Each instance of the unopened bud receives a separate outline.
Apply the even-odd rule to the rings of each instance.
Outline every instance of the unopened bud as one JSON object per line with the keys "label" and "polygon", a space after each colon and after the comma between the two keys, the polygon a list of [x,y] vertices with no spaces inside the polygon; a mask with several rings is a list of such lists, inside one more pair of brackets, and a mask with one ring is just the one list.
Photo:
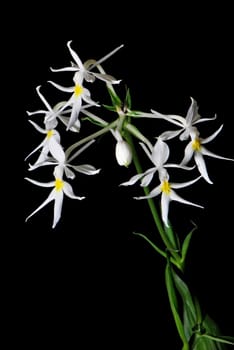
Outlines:
{"label": "unopened bud", "polygon": [[119,140],[118,142],[117,140],[115,152],[117,161],[120,166],[124,166],[128,167],[132,160],[132,152],[131,148],[127,142],[123,140]]}

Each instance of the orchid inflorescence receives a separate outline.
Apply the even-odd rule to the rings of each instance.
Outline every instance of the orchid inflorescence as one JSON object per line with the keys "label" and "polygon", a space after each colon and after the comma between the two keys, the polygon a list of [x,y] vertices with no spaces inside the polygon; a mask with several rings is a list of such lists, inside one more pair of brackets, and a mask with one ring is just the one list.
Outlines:
{"label": "orchid inflorescence", "polygon": [[[89,175],[97,174],[100,170],[88,164],[77,166],[71,164],[70,150],[74,151],[77,146],[73,144],[66,152],[62,146],[60,133],[57,129],[60,122],[66,126],[66,130],[79,133],[81,125],[82,116],[87,116],[93,123],[98,123],[101,128],[98,133],[83,140],[86,146],[75,153],[75,158],[100,135],[108,131],[112,133],[116,141],[116,158],[119,165],[128,166],[132,160],[132,152],[131,147],[124,137],[127,130],[141,141],[140,144],[154,167],[134,176],[128,181],[121,184],[125,186],[134,184],[141,179],[141,186],[148,186],[157,172],[159,179],[159,184],[146,196],[136,197],[136,199],[151,198],[161,194],[161,201],[162,217],[164,224],[168,226],[168,219],[169,201],[174,200],[188,205],[200,206],[182,198],[172,189],[180,188],[192,185],[201,178],[205,179],[208,183],[212,183],[208,174],[204,156],[210,156],[215,158],[233,160],[214,154],[203,146],[214,139],[224,126],[222,124],[218,130],[208,137],[202,138],[197,127],[199,123],[214,120],[216,116],[212,118],[203,118],[199,115],[197,102],[191,97],[191,104],[185,118],[178,115],[164,115],[154,110],[149,113],[131,110],[129,91],[124,107],[112,86],[121,82],[110,75],[105,73],[101,64],[124,46],[121,45],[99,60],[88,60],[83,64],[77,53],[73,50],[70,41],[66,44],[74,61],[70,66],[57,69],[51,68],[51,72],[73,72],[73,86],[69,87],[62,86],[52,81],[48,81],[56,88],[71,94],[66,101],[58,102],[53,108],[41,92],[41,85],[36,88],[37,93],[46,108],[32,112],[27,112],[29,116],[39,114],[44,115],[44,127],[39,126],[34,121],[29,120],[36,130],[46,135],[44,139],[26,158],[26,159],[40,149],[39,157],[33,165],[30,164],[29,170],[48,165],[54,165],[54,181],[47,183],[43,183],[27,178],[27,180],[39,186],[50,187],[55,187],[44,203],[29,216],[26,220],[52,200],[55,202],[53,226],[54,228],[60,219],[64,192],[69,198],[81,199],[85,197],[75,196],[70,185],[63,180],[64,174],[68,178],[74,178],[75,174],[70,169]],[[110,110],[117,112],[118,118],[112,123],[107,122],[90,112],[91,107],[101,107],[98,102],[92,100],[90,90],[83,85],[93,83],[97,78],[106,84],[111,96],[113,105]],[[132,118],[152,118],[165,120],[178,127],[178,130],[166,131],[159,135],[154,145],[130,122]],[[194,168],[186,166],[193,156],[200,175],[196,178],[182,183],[174,183],[169,181],[168,169],[173,167],[190,170]],[[183,159],[179,164],[173,164],[167,163],[170,154],[170,150],[167,141],[178,136],[181,141],[188,140]],[[93,70],[98,68],[98,72]]]}
{"label": "orchid inflorescence", "polygon": [[[54,88],[69,94],[66,100],[58,101],[55,106],[51,106],[41,91],[43,86],[37,86],[36,91],[44,107],[33,112],[26,112],[30,116],[40,115],[43,117],[42,126],[29,119],[29,121],[36,130],[44,135],[44,140],[24,159],[26,160],[39,151],[38,158],[33,164],[29,164],[29,171],[46,166],[52,166],[52,180],[44,183],[27,177],[25,179],[35,185],[43,187],[51,187],[52,189],[44,202],[27,217],[26,221],[50,202],[54,200],[54,213],[52,227],[55,228],[61,217],[64,194],[70,198],[81,200],[86,197],[75,195],[69,181],[75,178],[77,173],[88,175],[94,175],[99,173],[101,169],[89,164],[73,164],[74,160],[89,147],[94,144],[96,139],[106,133],[111,133],[115,144],[115,155],[118,165],[128,167],[134,161],[137,172],[129,179],[119,184],[123,186],[132,186],[138,182],[144,190],[145,195],[134,197],[139,200],[144,199],[148,200],[158,230],[166,246],[167,253],[158,247],[142,234],[139,234],[145,239],[162,255],[168,259],[168,251],[170,256],[168,261],[183,270],[185,257],[190,239],[190,233],[187,237],[179,255],[180,248],[175,239],[171,239],[169,235],[174,235],[169,218],[169,205],[171,201],[175,201],[203,209],[202,205],[183,198],[177,193],[177,189],[189,186],[203,180],[207,183],[212,184],[206,162],[206,156],[224,160],[233,161],[233,159],[218,155],[207,149],[206,144],[215,139],[222,129],[223,124],[209,136],[203,137],[199,125],[217,119],[216,115],[210,118],[202,118],[198,110],[198,105],[195,99],[191,97],[191,103],[185,117],[172,114],[163,114],[153,109],[148,112],[133,110],[129,89],[126,90],[126,96],[123,102],[116,92],[114,86],[121,85],[122,81],[105,72],[102,64],[121,49],[124,45],[119,46],[99,60],[90,59],[83,63],[78,55],[72,48],[72,41],[67,41],[67,47],[73,60],[70,65],[63,68],[51,68],[52,73],[67,72],[71,74],[71,86],[66,87],[52,81],[48,81]],[[132,121],[142,119],[158,123],[163,121],[174,126],[174,130],[167,130],[156,136],[154,141],[150,140]],[[91,89],[98,79],[103,83],[111,101],[111,105],[106,105],[96,101],[91,96]],[[179,163],[170,162],[171,151],[169,145],[172,138],[181,142],[186,142],[184,153]],[[134,144],[133,139],[136,139],[148,159],[153,165],[144,171],[139,162]],[[97,131],[79,139],[83,119],[96,125]],[[79,140],[65,149],[62,142],[62,127],[66,133],[76,133]],[[172,181],[170,171],[172,167],[186,172],[186,181],[179,183]],[[167,288],[171,304],[170,291],[172,287],[171,281],[174,277],[174,284],[178,283],[178,276],[167,265]],[[107,121],[92,112],[93,107],[99,111],[101,107],[116,116],[112,121]],[[192,331],[187,331],[187,335],[181,335],[180,323],[173,313],[176,324],[185,349],[189,349],[186,345],[191,337]],[[153,197],[161,196],[159,216],[156,211]],[[197,170],[197,176],[192,178],[189,174],[193,170]],[[149,190],[149,186],[156,181],[156,186]],[[228,339],[222,341],[228,343]]]}

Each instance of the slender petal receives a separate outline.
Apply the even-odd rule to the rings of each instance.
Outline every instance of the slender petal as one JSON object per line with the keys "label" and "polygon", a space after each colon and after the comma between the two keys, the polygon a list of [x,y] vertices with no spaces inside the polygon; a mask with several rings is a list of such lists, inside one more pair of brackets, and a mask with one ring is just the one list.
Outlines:
{"label": "slender petal", "polygon": [[35,128],[35,129],[41,133],[46,134],[47,132],[48,131],[42,128],[34,122],[30,120],[28,120]]}
{"label": "slender petal", "polygon": [[194,152],[192,146],[192,142],[193,141],[189,142],[185,149],[184,153],[184,157],[182,161],[181,160],[181,165],[185,165],[186,164],[190,161],[192,157]]}
{"label": "slender petal", "polygon": [[121,80],[117,80],[112,76],[108,74],[96,73],[92,73],[94,76],[103,81],[109,83],[114,84],[118,84],[122,81]]}
{"label": "slender petal", "polygon": [[65,160],[65,154],[62,147],[59,142],[58,143],[55,137],[51,137],[48,144],[50,153],[51,153],[54,158],[59,162],[63,163]]}
{"label": "slender petal", "polygon": [[133,197],[138,200],[143,199],[151,198],[155,197],[161,193],[161,183],[160,185],[153,189],[149,194],[149,195],[137,197]]}
{"label": "slender petal", "polygon": [[64,182],[64,185],[63,190],[66,195],[70,198],[72,199],[76,199],[81,200],[85,198],[84,196],[82,197],[76,196],[74,193],[72,188],[70,184],[66,182]]}
{"label": "slender petal", "polygon": [[152,156],[152,160],[155,165],[159,167],[163,165],[167,160],[169,156],[169,152],[170,153],[168,145],[160,138],[158,138],[158,139],[154,147],[153,146]]}
{"label": "slender petal", "polygon": [[50,111],[53,111],[52,107],[50,105],[43,95],[41,94],[40,89],[41,86],[37,86],[36,90],[41,100],[47,108],[49,112]]}
{"label": "slender petal", "polygon": [[74,90],[74,86],[70,87],[65,87],[58,84],[52,81],[48,81],[48,82],[58,89],[65,92],[73,92]]}
{"label": "slender petal", "polygon": [[198,181],[201,177],[202,176],[198,176],[198,177],[192,180],[182,183],[170,183],[171,188],[177,188],[175,189],[182,188],[183,188],[191,185]]}
{"label": "slender petal", "polygon": [[38,186],[43,187],[53,187],[54,185],[54,181],[49,182],[45,183],[41,182],[25,177],[25,181],[26,180]]}
{"label": "slender petal", "polygon": [[202,206],[189,201],[185,200],[178,195],[175,191],[171,190],[170,197],[170,199],[174,201],[181,202],[181,203],[190,205],[202,208],[205,208]]}
{"label": "slender petal", "polygon": [[84,70],[84,67],[82,62],[76,52],[71,48],[71,44],[72,40],[70,41],[68,41],[67,44],[68,47],[72,57],[79,68],[79,69]]}
{"label": "slender petal", "polygon": [[70,165],[72,168],[78,172],[88,175],[93,175],[99,173],[101,169],[97,169],[93,166],[88,164],[82,164],[84,165],[80,165],[76,166]]}
{"label": "slender petal", "polygon": [[221,156],[214,153],[208,150],[204,147],[202,145],[201,149],[201,153],[204,155],[206,155],[214,158],[226,160],[234,161],[234,159]]}
{"label": "slender petal", "polygon": [[77,67],[73,66],[68,66],[70,67],[58,68],[60,69],[55,69],[51,67],[50,68],[51,71],[54,72],[61,72],[70,71],[74,72],[77,71]]}
{"label": "slender petal", "polygon": [[148,114],[150,115],[147,117],[156,118],[154,117],[158,118],[163,119],[167,121],[171,122],[171,123],[181,127],[184,126],[185,122],[185,118],[178,115],[169,115],[171,114],[165,115],[160,113],[154,110],[151,110],[152,114]]}
{"label": "slender petal", "polygon": [[198,152],[195,152],[194,157],[194,159],[197,165],[198,169],[198,170],[202,176],[207,182],[211,184],[213,183],[210,179],[207,171],[206,164],[203,157],[202,153]]}
{"label": "slender petal", "polygon": [[32,112],[26,111],[26,112],[29,116],[37,114],[47,114],[48,112],[44,110],[37,110]]}
{"label": "slender petal", "polygon": [[216,130],[213,134],[208,137],[204,139],[202,139],[202,144],[203,144],[207,143],[211,141],[219,134],[223,127],[223,125],[221,125],[218,130]]}
{"label": "slender petal", "polygon": [[55,192],[54,188],[50,193],[47,199],[35,210],[25,219],[26,223],[30,217],[31,217],[40,210],[44,207],[55,198],[55,195],[54,190]]}
{"label": "slender petal", "polygon": [[45,146],[46,142],[46,139],[44,139],[37,147],[26,156],[25,160],[26,160],[33,154],[38,150],[44,146]]}
{"label": "slender petal", "polygon": [[64,169],[66,177],[72,179],[76,178],[75,177],[75,173],[66,166],[65,165],[65,169]]}
{"label": "slender petal", "polygon": [[162,219],[166,226],[169,227],[168,220],[169,205],[170,201],[170,196],[164,193],[162,193],[161,200]]}
{"label": "slender petal", "polygon": [[166,131],[161,134],[160,133],[160,138],[164,140],[169,140],[176,137],[177,136],[181,133],[181,128],[180,130]]}
{"label": "slender petal", "polygon": [[77,122],[81,108],[82,105],[82,101],[80,97],[78,97],[74,103],[73,103],[71,115],[67,126],[66,130],[68,130]]}
{"label": "slender petal", "polygon": [[114,54],[125,45],[122,44],[116,48],[106,55],[100,59],[98,60],[89,68],[90,70],[96,66],[99,65],[109,58],[111,56]]}
{"label": "slender petal", "polygon": [[156,170],[156,168],[153,168],[153,170],[151,172],[147,171],[147,174],[143,177],[141,182],[141,186],[144,187],[148,186],[152,180],[154,174]]}
{"label": "slender petal", "polygon": [[185,120],[186,118],[186,122],[189,126],[190,125],[192,124],[194,120],[196,120],[198,113],[198,109],[197,102],[191,97],[190,96],[191,100],[191,104],[188,111]]}
{"label": "slender petal", "polygon": [[127,186],[135,184],[136,182],[144,176],[144,173],[140,174],[137,174],[130,178],[131,179],[127,181],[120,184],[120,186]]}
{"label": "slender petal", "polygon": [[52,228],[54,228],[60,219],[61,217],[61,213],[62,209],[63,199],[64,195],[62,190],[58,191],[54,190],[55,192],[55,196],[54,211],[54,215]]}

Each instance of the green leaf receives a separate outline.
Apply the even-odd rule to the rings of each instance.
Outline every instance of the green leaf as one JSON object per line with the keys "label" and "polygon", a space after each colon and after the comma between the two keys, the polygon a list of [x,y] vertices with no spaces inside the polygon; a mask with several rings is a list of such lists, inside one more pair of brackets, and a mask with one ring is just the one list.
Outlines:
{"label": "green leaf", "polygon": [[174,270],[172,270],[172,273],[174,281],[176,288],[180,295],[183,302],[183,312],[184,330],[186,337],[187,340],[189,341],[193,333],[193,329],[197,322],[196,308],[195,308],[193,299],[188,287],[184,281],[178,276]]}
{"label": "green leaf", "polygon": [[125,105],[127,108],[127,109],[131,110],[132,103],[131,98],[130,91],[128,87],[126,94],[125,101]]}
{"label": "green leaf", "polygon": [[217,325],[214,321],[210,316],[206,315],[202,323],[202,328],[204,330],[200,333],[197,332],[194,337],[194,341],[192,346],[192,350],[226,350],[227,346],[225,345],[234,345],[234,338],[232,337],[226,336],[222,336],[219,329]]}
{"label": "green leaf", "polygon": [[103,104],[101,105],[108,110],[112,111],[117,112],[116,107]]}
{"label": "green leaf", "polygon": [[174,232],[172,227],[170,223],[169,226],[164,225],[164,229],[173,247],[175,251],[178,251],[179,241],[178,237]]}
{"label": "green leaf", "polygon": [[111,98],[112,103],[115,108],[116,106],[120,107],[122,106],[122,102],[121,100],[115,92],[115,91],[109,88],[107,88],[108,91]]}
{"label": "green leaf", "polygon": [[133,234],[137,235],[145,239],[158,253],[166,258],[167,256],[167,254],[163,251],[155,244],[151,241],[148,237],[141,233],[138,233],[134,232]]}
{"label": "green leaf", "polygon": [[181,254],[182,258],[181,256],[181,261],[183,264],[186,258],[187,254],[187,253],[189,246],[192,236],[193,233],[196,228],[197,230],[197,226],[195,224],[195,226],[188,234],[185,238],[183,243],[182,245]]}
{"label": "green leaf", "polygon": [[170,305],[174,319],[178,332],[179,335],[183,343],[183,350],[189,350],[189,346],[184,330],[183,324],[178,311],[178,302],[175,289],[173,276],[172,275],[172,269],[169,262],[166,264],[165,277],[166,284],[169,300]]}

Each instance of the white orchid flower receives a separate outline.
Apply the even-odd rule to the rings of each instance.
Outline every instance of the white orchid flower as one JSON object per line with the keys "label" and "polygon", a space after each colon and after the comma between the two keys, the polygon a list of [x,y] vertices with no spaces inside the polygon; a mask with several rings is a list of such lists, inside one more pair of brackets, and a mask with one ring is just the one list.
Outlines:
{"label": "white orchid flower", "polygon": [[54,81],[49,81],[53,86],[62,91],[72,93],[72,94],[69,100],[64,104],[60,110],[60,112],[64,110],[66,108],[72,106],[71,114],[69,120],[67,127],[67,131],[68,130],[73,127],[76,122],[77,127],[80,127],[80,122],[78,118],[81,110],[82,108],[82,102],[83,100],[91,106],[100,106],[99,104],[91,99],[90,92],[88,89],[83,87],[81,79],[77,72],[74,77],[74,81],[75,85],[71,87],[65,87],[53,82]]}
{"label": "white orchid flower", "polygon": [[44,207],[49,203],[54,200],[54,214],[52,228],[54,228],[60,219],[61,215],[63,202],[64,194],[70,198],[73,199],[83,200],[85,197],[76,196],[73,191],[71,185],[67,182],[63,180],[63,170],[60,166],[56,166],[54,172],[55,180],[50,182],[44,183],[31,179],[26,177],[25,179],[30,182],[38,186],[45,187],[53,187],[53,188],[46,200],[35,210],[26,218],[26,221]]}
{"label": "white orchid flower", "polygon": [[97,78],[106,82],[106,83],[117,84],[122,80],[116,80],[113,76],[106,74],[94,72],[90,71],[102,63],[115,53],[121,48],[124,46],[122,45],[121,45],[100,59],[96,61],[97,60],[88,60],[83,64],[76,52],[71,48],[71,42],[73,41],[68,41],[67,44],[69,50],[71,55],[75,62],[75,63],[72,62],[71,66],[58,69],[54,69],[52,68],[50,69],[54,72],[69,71],[78,72],[81,79],[81,84],[84,80],[88,82],[92,82]]}
{"label": "white orchid flower", "polygon": [[40,85],[36,87],[36,90],[39,97],[44,104],[46,106],[47,110],[37,110],[33,112],[26,111],[29,116],[37,114],[44,114],[44,122],[46,125],[47,129],[52,129],[56,128],[57,124],[58,124],[57,119],[56,119],[59,113],[59,111],[54,108],[51,107],[51,106],[45,98],[41,93],[40,90],[41,86]]}
{"label": "white orchid flower", "polygon": [[219,134],[223,127],[223,125],[221,125],[218,130],[216,130],[213,134],[208,137],[204,139],[203,139],[199,137],[199,133],[195,132],[194,131],[191,135],[191,140],[188,144],[185,149],[184,157],[181,163],[183,165],[188,163],[192,157],[193,156],[194,156],[194,160],[200,173],[205,180],[210,184],[214,183],[210,180],[207,170],[206,165],[204,158],[204,156],[209,156],[215,158],[226,160],[234,161],[234,159],[223,157],[216,154],[210,151],[203,146],[205,144],[211,141]]}
{"label": "white orchid flower", "polygon": [[[67,110],[69,109],[63,111],[66,101],[63,101],[58,103],[52,108],[51,106],[45,98],[40,91],[41,86],[36,86],[36,90],[41,100],[44,104],[46,106],[47,110],[37,110],[33,112],[26,111],[28,112],[26,113],[30,116],[37,114],[44,114],[44,125],[45,123],[47,129],[55,129],[58,123],[58,119],[63,122],[64,125],[67,126],[69,122],[70,117],[67,117],[66,114],[71,113],[72,109]],[[75,132],[79,132],[80,128],[80,122],[78,119],[74,124],[70,129],[70,130]],[[82,105],[81,110],[81,112],[86,113],[87,113],[86,109],[92,106],[91,104],[85,104],[87,105]]]}
{"label": "white orchid flower", "polygon": [[[53,165],[53,166],[57,165],[62,169],[63,169],[67,178],[74,179],[76,174],[72,171],[74,170],[77,172],[82,173],[86,175],[94,175],[99,173],[101,169],[97,169],[93,166],[89,164],[74,165],[70,163],[70,159],[67,159],[66,154],[67,153],[62,150],[60,150],[60,153],[54,154],[54,158],[47,158],[47,160],[40,163],[37,163],[33,165],[30,165],[29,170],[31,171],[37,169],[37,168],[42,166]],[[94,142],[96,140],[92,140],[88,142],[76,152],[76,157],[80,154]],[[62,151],[63,155],[61,157],[61,153]]]}
{"label": "white orchid flower", "polygon": [[158,137],[156,142],[154,146],[150,145],[148,145],[148,149],[144,143],[140,143],[140,144],[148,157],[154,165],[154,167],[150,168],[144,172],[139,174],[134,175],[130,180],[121,184],[122,185],[126,186],[135,184],[137,181],[141,179],[141,186],[145,187],[149,185],[155,173],[158,172],[158,173],[162,172],[164,168],[172,167],[179,168],[187,170],[191,170],[195,167],[188,167],[184,165],[171,163],[166,164],[167,161],[169,157],[170,151],[169,147],[164,141],[161,137]]}
{"label": "white orchid flower", "polygon": [[152,109],[151,112],[153,113],[143,113],[142,115],[143,117],[163,119],[179,127],[179,130],[168,131],[164,132],[161,136],[166,140],[167,139],[168,140],[177,136],[180,135],[180,140],[184,140],[188,139],[190,135],[194,130],[194,128],[197,129],[194,125],[196,125],[199,123],[209,121],[216,119],[216,115],[212,118],[201,118],[200,114],[198,112],[198,106],[196,100],[191,97],[191,104],[188,110],[186,117],[184,117],[177,115],[169,115],[171,114],[165,115],[160,113]]}
{"label": "white orchid flower", "polygon": [[201,176],[200,176],[195,179],[194,180],[182,183],[173,183],[169,182],[169,176],[165,168],[160,173],[160,181],[161,183],[150,192],[149,195],[137,197],[133,197],[138,200],[156,197],[160,194],[161,194],[161,203],[162,219],[164,223],[167,227],[169,226],[168,219],[169,205],[171,201],[176,201],[181,203],[198,207],[202,208],[204,207],[184,199],[177,194],[173,189],[176,189],[185,187],[189,186],[193,184],[201,178]]}
{"label": "white orchid flower", "polygon": [[54,129],[44,129],[42,128],[34,122],[30,120],[28,121],[34,126],[36,130],[43,134],[46,134],[46,136],[42,142],[24,159],[26,160],[33,154],[38,150],[42,148],[41,152],[35,164],[40,164],[47,160],[49,152],[50,152],[52,156],[62,162],[66,159],[65,158],[64,152],[60,143],[60,135],[58,131]]}

